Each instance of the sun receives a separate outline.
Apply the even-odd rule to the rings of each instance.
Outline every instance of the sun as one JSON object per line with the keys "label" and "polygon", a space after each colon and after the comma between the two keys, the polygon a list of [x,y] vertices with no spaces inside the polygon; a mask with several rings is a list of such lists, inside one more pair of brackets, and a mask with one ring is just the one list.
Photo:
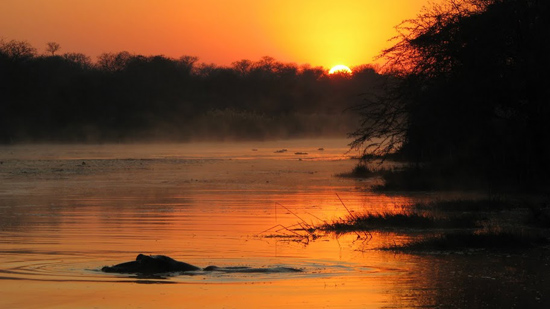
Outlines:
{"label": "sun", "polygon": [[349,67],[340,64],[333,67],[329,70],[329,74],[342,73],[347,74],[351,74],[352,72],[352,71]]}

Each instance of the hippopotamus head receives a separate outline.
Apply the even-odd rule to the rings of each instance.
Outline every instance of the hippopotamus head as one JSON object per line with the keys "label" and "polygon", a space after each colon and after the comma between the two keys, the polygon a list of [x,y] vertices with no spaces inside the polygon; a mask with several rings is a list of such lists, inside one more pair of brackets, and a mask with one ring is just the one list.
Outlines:
{"label": "hippopotamus head", "polygon": [[155,274],[173,272],[179,272],[200,270],[200,268],[193,265],[178,261],[175,260],[167,256],[161,255],[149,255],[139,254],[136,258],[136,260],[119,264],[112,266],[106,266],[102,268],[102,271],[116,273],[128,273],[151,274]]}

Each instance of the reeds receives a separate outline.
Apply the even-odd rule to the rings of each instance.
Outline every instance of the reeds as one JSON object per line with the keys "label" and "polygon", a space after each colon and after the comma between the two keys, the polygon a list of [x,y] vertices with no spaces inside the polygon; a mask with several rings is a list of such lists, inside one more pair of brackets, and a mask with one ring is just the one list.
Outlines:
{"label": "reeds", "polygon": [[[319,237],[316,233],[317,229],[314,225],[309,223],[288,208],[281,204],[276,202],[276,206],[277,205],[283,208],[299,220],[297,223],[289,226],[285,226],[281,224],[278,224],[266,230],[262,231],[259,235],[263,235],[264,238],[280,238],[293,240],[308,244],[310,240],[314,240]],[[266,234],[270,232],[272,234]]]}
{"label": "reeds", "polygon": [[411,232],[419,236],[420,240],[402,244],[396,244],[378,249],[405,252],[450,251],[490,249],[524,249],[549,243],[550,207],[546,204],[516,201],[497,197],[483,199],[435,201],[404,206],[401,212],[366,213],[358,214],[350,210],[337,193],[336,195],[339,201],[348,214],[347,217],[328,222],[312,215],[318,223],[309,223],[288,208],[278,203],[276,204],[298,219],[298,222],[290,226],[277,225],[260,233],[267,238],[282,238],[306,243],[329,234],[338,235],[353,233],[357,235],[357,239],[368,241],[373,237],[372,232],[388,231],[412,235]]}

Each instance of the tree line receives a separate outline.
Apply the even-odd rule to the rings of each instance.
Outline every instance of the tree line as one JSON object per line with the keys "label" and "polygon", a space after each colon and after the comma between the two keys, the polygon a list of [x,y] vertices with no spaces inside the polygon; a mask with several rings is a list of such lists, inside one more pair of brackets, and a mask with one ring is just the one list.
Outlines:
{"label": "tree line", "polygon": [[336,135],[343,136],[354,129],[358,117],[347,109],[360,100],[358,94],[367,90],[375,91],[383,77],[370,65],[357,66],[353,75],[342,74],[330,75],[322,68],[278,62],[270,57],[264,57],[257,61],[241,60],[226,66],[200,63],[196,57],[185,56],[175,59],[159,55],[147,56],[122,52],[101,54],[94,63],[88,55],[80,53],[59,53],[61,45],[52,41],[46,45],[46,54],[40,55],[35,48],[25,41],[1,40],[0,46],[0,143],[45,141],[70,142],[179,141],[210,139],[261,139]]}

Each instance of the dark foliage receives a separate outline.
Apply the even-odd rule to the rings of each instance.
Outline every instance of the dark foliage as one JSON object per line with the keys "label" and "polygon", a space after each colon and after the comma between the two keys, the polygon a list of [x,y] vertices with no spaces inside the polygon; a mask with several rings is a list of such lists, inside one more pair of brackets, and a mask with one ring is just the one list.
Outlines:
{"label": "dark foliage", "polygon": [[527,221],[528,224],[544,228],[550,228],[550,203],[546,202],[540,203],[533,203],[528,206],[530,212]]}
{"label": "dark foliage", "polygon": [[548,239],[542,236],[536,235],[521,235],[506,233],[477,234],[468,232],[463,232],[459,233],[454,233],[444,234],[439,237],[429,238],[403,245],[387,248],[389,250],[405,252],[422,252],[445,251],[483,250],[518,250],[531,248],[548,244]]}
{"label": "dark foliage", "polygon": [[196,57],[185,56],[178,59],[156,56],[135,55],[125,52],[101,54],[95,64],[85,55],[77,53],[59,54],[60,45],[51,41],[47,46],[48,56],[39,56],[34,48],[25,42],[0,40],[0,143],[26,141],[96,142],[105,141],[166,140],[174,141],[204,139],[261,139],[310,136],[343,135],[352,130],[357,121],[356,115],[349,111],[345,112],[365,87],[373,87],[381,77],[371,66],[358,67],[354,76],[328,76],[322,68],[280,63],[269,56],[256,61],[243,60],[235,62],[229,67],[199,64]]}
{"label": "dark foliage", "polygon": [[367,178],[375,176],[379,174],[379,172],[370,167],[365,164],[359,164],[354,167],[350,173],[345,173],[337,175],[340,177],[363,178]]}
{"label": "dark foliage", "polygon": [[372,214],[368,213],[357,216],[351,216],[345,219],[325,224],[319,228],[323,230],[338,232],[382,230],[387,229],[432,229],[436,228],[441,229],[473,228],[477,227],[478,218],[473,215],[456,215],[448,217],[438,217],[415,213],[401,213],[391,214],[387,213],[379,214]]}
{"label": "dark foliage", "polygon": [[443,178],[447,173],[451,180],[455,173],[492,182],[504,181],[529,187],[550,182],[550,176],[550,74],[550,2],[539,0],[449,0],[424,11],[416,19],[405,21],[398,28],[397,44],[381,53],[388,61],[386,68],[395,76],[386,95],[370,98],[359,108],[364,120],[362,127],[353,134],[356,139],[354,146],[368,153],[387,154],[397,149],[412,162],[442,173]]}
{"label": "dark foliage", "polygon": [[466,199],[450,200],[434,201],[427,203],[419,203],[412,205],[412,208],[416,210],[433,211],[458,212],[473,212],[477,213],[490,212],[500,212],[506,210],[510,210],[515,208],[528,207],[531,205],[525,202],[515,202],[499,197],[492,197],[490,198],[476,199],[470,200]]}

